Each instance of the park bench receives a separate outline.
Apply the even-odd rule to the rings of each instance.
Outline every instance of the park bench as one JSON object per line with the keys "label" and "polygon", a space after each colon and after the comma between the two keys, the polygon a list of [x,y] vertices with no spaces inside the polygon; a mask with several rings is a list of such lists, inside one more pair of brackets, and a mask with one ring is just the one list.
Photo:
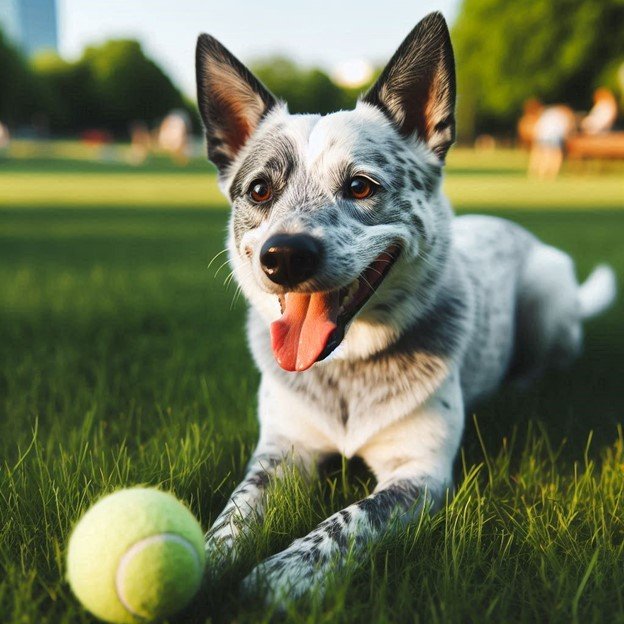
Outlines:
{"label": "park bench", "polygon": [[594,135],[588,135],[580,134],[569,138],[566,142],[566,152],[569,159],[583,160],[584,159],[600,159],[604,160],[619,159],[624,159],[624,132],[609,132],[609,133]]}

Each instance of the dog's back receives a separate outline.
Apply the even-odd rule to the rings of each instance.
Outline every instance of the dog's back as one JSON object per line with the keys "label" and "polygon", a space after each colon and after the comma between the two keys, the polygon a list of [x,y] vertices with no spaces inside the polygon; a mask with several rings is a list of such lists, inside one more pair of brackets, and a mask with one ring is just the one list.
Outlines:
{"label": "dog's back", "polygon": [[471,339],[462,364],[462,386],[466,402],[470,404],[477,398],[494,390],[504,378],[525,382],[541,374],[548,366],[566,366],[579,354],[582,344],[582,321],[593,313],[598,313],[610,305],[615,297],[615,279],[611,268],[601,266],[583,286],[577,280],[573,261],[565,252],[543,243],[526,230],[507,220],[486,216],[469,215],[456,218],[453,224],[453,245],[457,259],[465,274],[474,308]]}

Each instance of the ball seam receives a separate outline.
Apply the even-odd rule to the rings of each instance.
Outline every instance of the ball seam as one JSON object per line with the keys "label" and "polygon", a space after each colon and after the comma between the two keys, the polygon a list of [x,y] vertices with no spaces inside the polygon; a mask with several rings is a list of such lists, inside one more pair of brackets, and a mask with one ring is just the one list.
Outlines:
{"label": "ball seam", "polygon": [[143,614],[139,613],[133,608],[124,591],[123,582],[126,569],[134,557],[153,544],[163,542],[173,542],[178,544],[191,553],[196,564],[197,572],[201,572],[201,563],[200,556],[189,540],[177,534],[164,532],[147,537],[133,544],[122,556],[117,567],[115,578],[115,589],[119,600],[127,611],[133,615],[140,618],[145,618]]}

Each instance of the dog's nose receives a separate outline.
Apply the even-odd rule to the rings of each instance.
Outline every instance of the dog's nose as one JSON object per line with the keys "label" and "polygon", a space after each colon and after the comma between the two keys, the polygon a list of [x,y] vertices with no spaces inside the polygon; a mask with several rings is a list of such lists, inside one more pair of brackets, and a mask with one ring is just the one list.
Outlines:
{"label": "dog's nose", "polygon": [[320,243],[314,238],[306,234],[276,234],[267,239],[261,249],[260,260],[263,270],[270,280],[278,284],[289,287],[293,287],[305,281],[315,273],[320,263],[322,249]]}

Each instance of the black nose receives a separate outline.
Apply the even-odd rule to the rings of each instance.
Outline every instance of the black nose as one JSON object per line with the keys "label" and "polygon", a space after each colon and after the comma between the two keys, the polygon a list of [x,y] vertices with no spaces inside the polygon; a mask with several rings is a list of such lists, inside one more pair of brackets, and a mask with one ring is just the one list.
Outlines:
{"label": "black nose", "polygon": [[260,260],[263,270],[270,280],[280,285],[292,287],[298,285],[314,275],[319,265],[321,257],[321,245],[317,240],[307,234],[277,234],[269,238],[262,247],[260,254]]}

